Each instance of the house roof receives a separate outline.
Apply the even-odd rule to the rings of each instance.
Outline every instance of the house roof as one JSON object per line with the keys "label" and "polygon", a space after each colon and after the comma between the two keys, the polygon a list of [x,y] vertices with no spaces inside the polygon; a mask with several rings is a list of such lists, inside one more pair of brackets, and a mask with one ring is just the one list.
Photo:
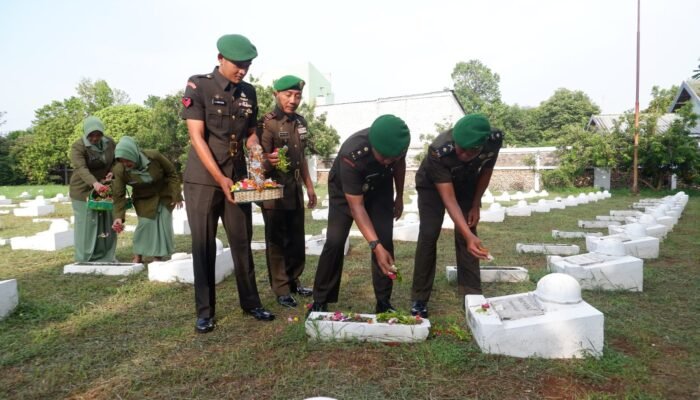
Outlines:
{"label": "house roof", "polygon": [[[603,132],[611,132],[618,121],[620,122],[620,128],[623,130],[627,129],[627,122],[624,118],[625,114],[603,114],[599,115],[592,115],[585,129],[591,130],[595,130]],[[659,117],[657,121],[657,128],[658,132],[665,132],[676,119],[681,118],[676,114],[668,113]]]}
{"label": "house roof", "polygon": [[689,101],[690,101],[696,106],[700,107],[700,80],[691,80],[682,82],[679,91],[674,100],[669,108],[668,112],[672,113],[675,112]]}
{"label": "house roof", "polygon": [[437,135],[436,124],[453,124],[466,113],[452,90],[444,90],[432,92],[380,98],[369,100],[330,104],[317,104],[315,108],[315,115],[327,114],[327,123],[337,130],[341,138],[341,143],[355,132],[369,127],[378,116],[386,114],[396,115],[405,121],[411,132],[411,139],[410,148],[423,148],[420,138],[421,134]]}

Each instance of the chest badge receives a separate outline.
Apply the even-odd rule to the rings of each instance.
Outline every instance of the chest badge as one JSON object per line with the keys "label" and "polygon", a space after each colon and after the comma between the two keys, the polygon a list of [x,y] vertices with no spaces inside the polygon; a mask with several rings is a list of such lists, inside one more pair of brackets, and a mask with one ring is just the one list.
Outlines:
{"label": "chest badge", "polygon": [[287,132],[279,132],[278,135],[279,138],[282,139],[289,139],[289,133]]}

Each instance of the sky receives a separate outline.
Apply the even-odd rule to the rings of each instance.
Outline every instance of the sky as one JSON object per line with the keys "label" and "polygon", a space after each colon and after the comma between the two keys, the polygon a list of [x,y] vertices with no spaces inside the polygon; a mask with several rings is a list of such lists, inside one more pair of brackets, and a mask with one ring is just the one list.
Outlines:
{"label": "sky", "polygon": [[[0,75],[4,78],[0,98],[0,111],[6,112],[1,132],[30,128],[36,109],[55,100],[61,100],[76,94],[75,87],[82,78],[106,80],[111,87],[126,91],[133,103],[142,104],[149,94],[161,96],[183,89],[189,76],[210,72],[216,64],[216,40],[223,34],[238,33],[247,36],[259,49],[249,74],[260,77],[265,71],[310,62],[330,77],[336,103],[438,91],[452,87],[451,73],[457,62],[478,59],[500,76],[501,97],[505,103],[536,107],[560,88],[584,91],[605,113],[619,113],[635,108],[636,0],[533,0],[449,1],[433,0],[273,1],[89,0],[1,0],[0,9]],[[641,51],[640,106],[647,106],[653,85],[668,88],[690,78],[700,62],[700,0],[641,0]]]}

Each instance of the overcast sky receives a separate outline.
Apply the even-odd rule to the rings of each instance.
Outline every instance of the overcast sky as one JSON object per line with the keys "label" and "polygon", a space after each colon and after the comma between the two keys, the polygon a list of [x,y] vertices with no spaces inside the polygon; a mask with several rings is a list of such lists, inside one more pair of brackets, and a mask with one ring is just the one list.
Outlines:
{"label": "overcast sky", "polygon": [[[634,108],[636,17],[636,0],[626,0],[398,1],[280,1],[80,0],[0,0],[0,75],[3,79],[0,101],[0,111],[5,111],[3,132],[30,127],[36,109],[52,101],[71,97],[80,78],[105,79],[112,87],[127,91],[133,103],[141,104],[149,94],[165,95],[183,88],[189,75],[208,72],[216,65],[216,39],[225,33],[244,33],[260,51],[249,73],[255,76],[280,67],[309,62],[330,76],[336,103],[434,91],[452,86],[451,73],[457,62],[478,59],[501,76],[500,87],[504,103],[535,107],[560,87],[585,91],[604,113],[617,113]],[[654,84],[666,88],[690,78],[700,59],[700,0],[642,0],[641,107],[646,107]]]}

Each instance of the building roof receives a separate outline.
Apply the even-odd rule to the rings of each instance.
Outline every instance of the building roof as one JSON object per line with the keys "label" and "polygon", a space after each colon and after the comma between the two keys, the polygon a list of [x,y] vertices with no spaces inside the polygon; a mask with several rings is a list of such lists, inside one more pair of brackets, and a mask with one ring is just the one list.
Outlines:
{"label": "building roof", "polygon": [[315,115],[327,114],[327,123],[337,130],[341,138],[341,143],[355,132],[369,127],[378,116],[386,114],[396,115],[405,121],[411,132],[411,139],[410,148],[422,148],[422,144],[419,138],[421,134],[437,135],[436,124],[453,124],[465,114],[464,110],[452,90],[446,90],[433,92],[381,98],[369,100],[331,104],[317,104],[315,108]]}
{"label": "building roof", "polygon": [[679,91],[674,100],[669,108],[668,112],[673,113],[675,112],[689,101],[694,105],[694,109],[700,107],[700,80],[691,80],[682,82]]}
{"label": "building roof", "polygon": [[[627,122],[624,118],[625,114],[603,114],[599,115],[592,115],[585,129],[591,130],[595,130],[603,132],[611,132],[614,128],[616,123],[619,121],[621,130],[627,129]],[[657,121],[657,128],[658,132],[665,132],[676,119],[681,118],[676,114],[668,113],[659,117]]]}

